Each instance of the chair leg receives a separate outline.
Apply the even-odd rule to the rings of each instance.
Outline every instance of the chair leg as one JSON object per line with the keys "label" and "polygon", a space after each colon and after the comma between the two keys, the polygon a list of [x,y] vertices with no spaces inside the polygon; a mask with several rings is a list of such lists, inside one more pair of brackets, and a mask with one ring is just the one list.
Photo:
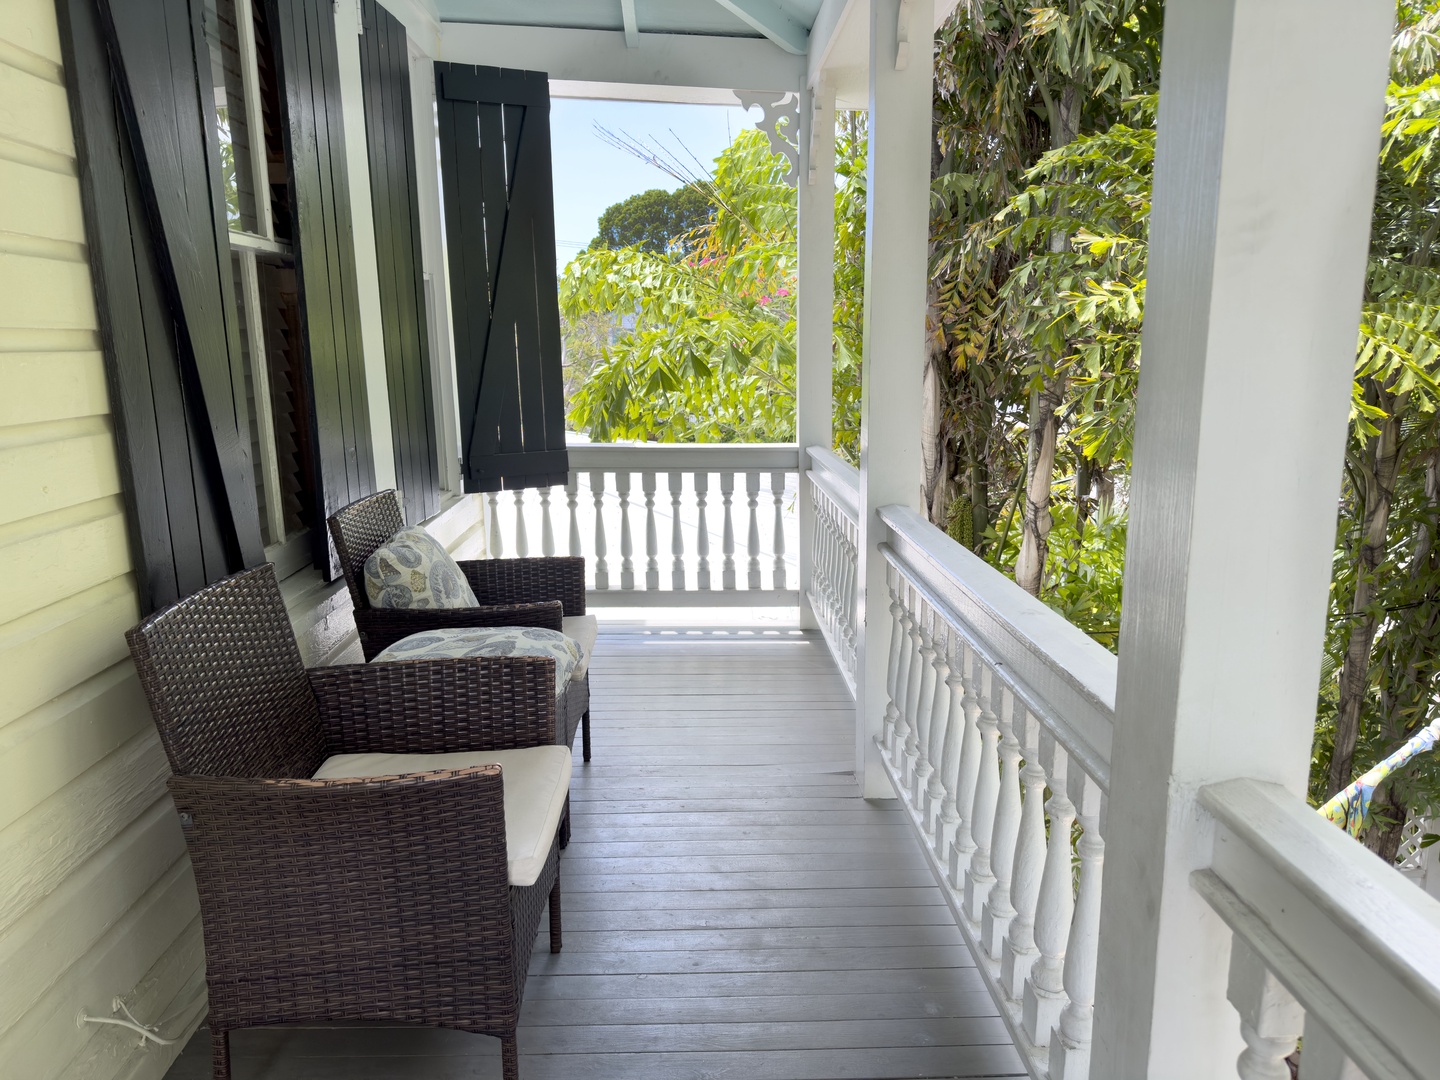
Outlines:
{"label": "chair leg", "polygon": [[558,844],[562,850],[568,847],[571,835],[570,802],[568,794],[558,832]]}
{"label": "chair leg", "polygon": [[590,711],[588,708],[582,715],[582,737],[583,759],[586,763],[591,760],[591,736]]}
{"label": "chair leg", "polygon": [[562,908],[560,883],[558,877],[548,898],[550,929],[550,951],[557,954],[561,951],[563,943],[562,937],[561,914]]}
{"label": "chair leg", "polygon": [[518,1080],[518,1048],[516,1036],[501,1037],[502,1048],[503,1080]]}
{"label": "chair leg", "polygon": [[213,1080],[231,1080],[231,1066],[229,1042],[229,1032],[225,1030],[219,1030],[212,1026],[210,1030],[212,1043],[212,1072]]}

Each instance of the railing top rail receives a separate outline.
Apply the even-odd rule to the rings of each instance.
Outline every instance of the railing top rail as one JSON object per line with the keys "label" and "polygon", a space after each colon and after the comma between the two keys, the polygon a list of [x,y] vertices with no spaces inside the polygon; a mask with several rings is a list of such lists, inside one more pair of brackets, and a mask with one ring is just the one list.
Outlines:
{"label": "railing top rail", "polygon": [[1028,706],[1103,790],[1108,789],[1118,659],[1101,645],[906,506],[882,506],[878,514],[890,532],[891,556],[968,635],[989,664],[1002,672]]}
{"label": "railing top rail", "polygon": [[797,444],[676,444],[654,443],[582,443],[569,445],[567,449],[572,472],[590,469],[628,469],[634,471],[670,471],[775,470],[796,471],[800,468],[801,454]]}
{"label": "railing top rail", "polygon": [[856,492],[858,498],[860,475],[858,469],[829,449],[818,445],[805,447],[805,453],[809,456],[811,467],[817,471],[836,476]]}
{"label": "railing top rail", "polygon": [[859,514],[859,495],[856,489],[847,485],[843,478],[834,474],[812,469],[806,474],[813,484],[827,495],[846,515],[852,523],[858,524]]}
{"label": "railing top rail", "polygon": [[1275,784],[1238,778],[1202,788],[1199,800],[1220,824],[1210,870],[1196,872],[1193,883],[1234,931],[1249,943],[1308,1012],[1325,1025],[1368,1077],[1436,1077],[1440,1054],[1440,901],[1426,894],[1308,806],[1302,798]]}

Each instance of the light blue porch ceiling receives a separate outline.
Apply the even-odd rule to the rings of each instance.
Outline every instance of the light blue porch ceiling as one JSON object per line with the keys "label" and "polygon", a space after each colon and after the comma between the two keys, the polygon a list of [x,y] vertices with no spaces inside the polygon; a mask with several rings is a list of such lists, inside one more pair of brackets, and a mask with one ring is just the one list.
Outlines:
{"label": "light blue porch ceiling", "polygon": [[[640,33],[689,34],[759,38],[788,39],[789,51],[804,51],[795,47],[812,28],[822,0],[698,0],[633,0],[635,28]],[[626,0],[438,0],[436,7],[441,21],[624,31]],[[746,12],[748,20],[736,12]]]}

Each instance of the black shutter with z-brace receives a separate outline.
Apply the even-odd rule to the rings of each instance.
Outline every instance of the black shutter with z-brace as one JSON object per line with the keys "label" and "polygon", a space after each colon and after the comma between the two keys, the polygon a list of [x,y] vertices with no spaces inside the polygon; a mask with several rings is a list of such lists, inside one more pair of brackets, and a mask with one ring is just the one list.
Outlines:
{"label": "black shutter with z-brace", "polygon": [[218,157],[213,126],[209,52],[201,36],[201,0],[62,0],[58,5],[91,263],[142,610],[150,611],[184,597],[227,574],[263,560],[243,393],[243,380],[220,180],[210,163]]}
{"label": "black shutter with z-brace", "polygon": [[550,153],[548,79],[544,73],[436,63],[438,114],[465,491],[558,485],[567,479],[560,331],[554,255],[554,215]]}

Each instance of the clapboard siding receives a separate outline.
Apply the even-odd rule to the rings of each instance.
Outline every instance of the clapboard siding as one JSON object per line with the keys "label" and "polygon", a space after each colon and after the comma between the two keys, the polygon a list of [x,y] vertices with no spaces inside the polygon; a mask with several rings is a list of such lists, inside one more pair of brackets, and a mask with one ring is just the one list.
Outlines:
{"label": "clapboard siding", "polygon": [[65,1077],[160,1077],[172,1055],[152,1051],[141,1073],[132,1073],[133,1039],[114,1029],[80,1028],[74,1020],[81,1008],[106,1015],[112,996],[128,994],[145,1015],[158,1016],[195,977],[199,960],[195,901],[178,828],[163,786],[167,767],[120,635],[140,612],[86,239],[53,0],[5,0],[0,5],[0,387],[0,559],[12,579],[0,602],[0,848],[0,1076],[38,1080]]}

